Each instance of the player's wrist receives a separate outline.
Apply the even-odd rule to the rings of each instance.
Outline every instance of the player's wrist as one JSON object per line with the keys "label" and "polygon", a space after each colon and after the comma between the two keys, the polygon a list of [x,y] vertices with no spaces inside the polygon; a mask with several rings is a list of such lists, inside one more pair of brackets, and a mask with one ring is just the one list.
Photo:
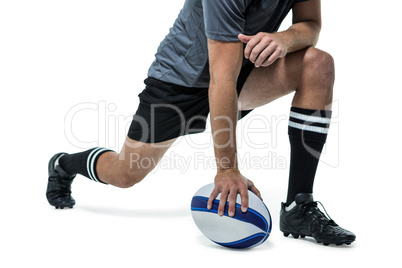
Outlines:
{"label": "player's wrist", "polygon": [[234,167],[217,167],[217,174],[221,174],[232,173],[240,174],[240,172],[237,166],[232,166]]}
{"label": "player's wrist", "polygon": [[223,154],[217,153],[216,157],[215,157],[217,173],[219,174],[224,173],[235,172],[239,172],[238,167],[237,154],[234,149],[234,152],[227,152],[227,151]]}

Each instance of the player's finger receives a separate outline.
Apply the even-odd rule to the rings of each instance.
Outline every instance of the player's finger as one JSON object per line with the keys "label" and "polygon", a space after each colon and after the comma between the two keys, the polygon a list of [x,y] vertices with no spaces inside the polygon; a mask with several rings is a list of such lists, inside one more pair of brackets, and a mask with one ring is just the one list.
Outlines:
{"label": "player's finger", "polygon": [[224,215],[224,211],[225,207],[228,197],[228,191],[227,189],[223,189],[221,193],[220,200],[219,204],[218,211],[219,216],[223,216]]}
{"label": "player's finger", "polygon": [[255,66],[258,67],[262,66],[262,64],[266,62],[268,59],[272,57],[272,56],[276,51],[275,52],[276,47],[275,44],[272,43],[262,51],[258,56],[254,63],[255,63]]}
{"label": "player's finger", "polygon": [[257,35],[253,37],[247,44],[244,51],[244,57],[248,59],[250,58],[251,51],[253,50],[255,46],[257,46],[260,42],[261,38]]}
{"label": "player's finger", "polygon": [[261,65],[261,66],[266,67],[274,63],[279,57],[281,53],[281,50],[278,50],[278,49],[274,51]]}
{"label": "player's finger", "polygon": [[261,43],[259,43],[259,44],[255,46],[252,50],[250,54],[249,59],[251,62],[255,63],[258,58],[258,57],[264,50],[265,48],[266,50],[266,46],[265,46]]}
{"label": "player's finger", "polygon": [[238,36],[239,40],[246,44],[255,36],[250,36],[243,34],[239,34]]}
{"label": "player's finger", "polygon": [[233,217],[235,214],[236,203],[237,193],[238,192],[236,188],[232,188],[229,194],[229,204],[228,213],[230,217]]}
{"label": "player's finger", "polygon": [[262,200],[263,200],[260,192],[254,185],[253,185],[249,187],[249,190],[255,194]]}
{"label": "player's finger", "polygon": [[210,210],[212,208],[213,202],[216,198],[218,195],[220,191],[216,185],[210,196],[207,204],[207,209]]}
{"label": "player's finger", "polygon": [[248,189],[246,188],[239,190],[241,197],[241,209],[243,213],[246,213],[248,209],[249,201]]}

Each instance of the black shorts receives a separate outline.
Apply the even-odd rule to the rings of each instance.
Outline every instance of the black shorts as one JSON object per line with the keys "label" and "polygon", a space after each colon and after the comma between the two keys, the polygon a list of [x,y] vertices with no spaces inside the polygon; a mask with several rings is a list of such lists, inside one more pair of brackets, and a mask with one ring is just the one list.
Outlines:
{"label": "black shorts", "polygon": [[[166,141],[184,135],[205,132],[207,117],[209,113],[208,88],[191,88],[164,82],[150,77],[145,80],[146,88],[139,94],[140,102],[138,109],[134,117],[128,132],[128,137],[135,140],[147,143],[156,143]],[[242,68],[238,78],[237,87],[238,97],[249,75],[254,67],[254,63],[248,62]],[[247,111],[240,111],[238,118],[241,119],[252,110]]]}

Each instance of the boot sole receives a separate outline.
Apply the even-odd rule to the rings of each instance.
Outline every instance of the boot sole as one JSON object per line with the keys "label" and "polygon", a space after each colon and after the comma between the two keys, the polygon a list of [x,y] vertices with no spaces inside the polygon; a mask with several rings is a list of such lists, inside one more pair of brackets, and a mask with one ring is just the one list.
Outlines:
{"label": "boot sole", "polygon": [[[324,243],[322,244],[325,246],[330,246],[328,245],[333,244],[337,246],[340,246],[344,244],[349,245],[351,245],[352,242],[354,242],[354,240],[352,241],[349,240],[337,242],[330,242],[326,241],[326,242],[316,240],[314,237],[310,236],[307,236],[314,238],[318,244]],[[283,232],[284,236],[287,237],[291,234],[294,239],[298,239],[299,237],[301,238],[305,238],[306,236],[307,235],[303,235],[295,233],[289,233]]]}

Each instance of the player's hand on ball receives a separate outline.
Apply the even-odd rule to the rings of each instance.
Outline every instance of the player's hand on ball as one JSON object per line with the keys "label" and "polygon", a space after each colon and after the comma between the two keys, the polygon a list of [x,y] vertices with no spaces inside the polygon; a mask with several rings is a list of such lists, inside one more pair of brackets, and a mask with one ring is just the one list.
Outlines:
{"label": "player's hand on ball", "polygon": [[215,187],[210,196],[207,207],[211,210],[213,202],[217,196],[221,193],[219,206],[218,209],[218,214],[223,217],[226,201],[229,201],[228,213],[230,217],[233,217],[235,214],[236,198],[239,193],[241,197],[241,209],[243,213],[247,212],[248,206],[248,189],[257,195],[262,200],[259,190],[254,186],[253,182],[244,177],[237,169],[228,169],[230,170],[218,171],[218,172],[215,178]]}

